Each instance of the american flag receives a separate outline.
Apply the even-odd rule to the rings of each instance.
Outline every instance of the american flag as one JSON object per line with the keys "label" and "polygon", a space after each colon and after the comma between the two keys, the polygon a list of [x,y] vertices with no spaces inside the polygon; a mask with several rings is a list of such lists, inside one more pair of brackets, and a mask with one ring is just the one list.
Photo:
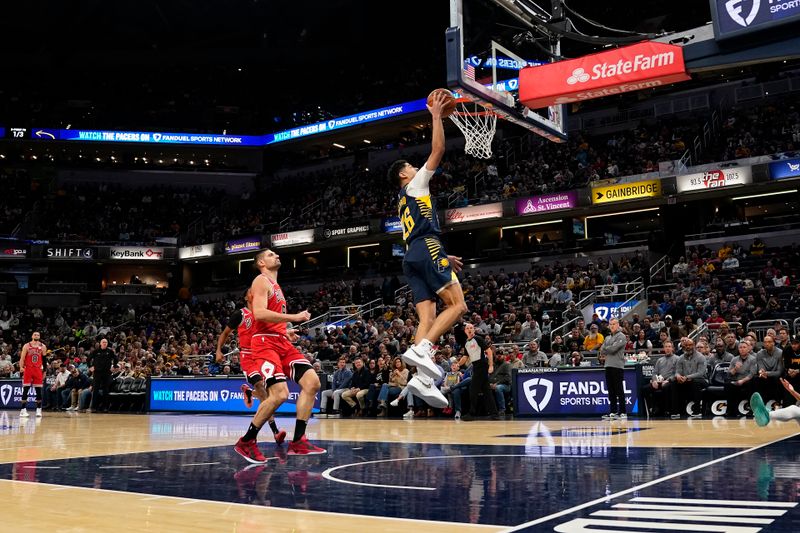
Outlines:
{"label": "american flag", "polygon": [[471,64],[468,63],[465,69],[465,74],[466,78],[474,81],[475,79],[475,67]]}

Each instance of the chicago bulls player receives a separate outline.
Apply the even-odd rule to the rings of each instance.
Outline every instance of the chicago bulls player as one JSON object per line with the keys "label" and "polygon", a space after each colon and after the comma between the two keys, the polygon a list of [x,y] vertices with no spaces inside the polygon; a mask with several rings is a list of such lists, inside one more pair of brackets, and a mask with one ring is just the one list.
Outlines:
{"label": "chicago bulls player", "polygon": [[20,414],[21,417],[28,417],[27,406],[27,399],[30,388],[34,387],[36,395],[36,416],[41,418],[42,414],[43,372],[44,357],[46,352],[46,346],[40,342],[40,333],[36,330],[32,335],[31,341],[23,346],[20,361],[20,372],[23,378],[22,408]]}
{"label": "chicago bulls player", "polygon": [[[233,312],[218,340],[216,354],[216,362],[221,363],[225,357],[221,349],[232,332],[236,330],[238,335],[241,366],[248,379],[252,376],[259,375],[259,370],[254,364],[252,357],[251,342],[252,334],[254,330],[255,320],[252,313],[252,292],[249,288],[245,295],[246,306]],[[254,396],[261,402],[267,395],[262,379],[258,379],[252,389],[246,384],[242,384],[241,388],[244,395],[244,401],[247,408],[251,407],[253,403],[252,397]],[[277,427],[274,417],[270,417],[268,423],[272,431],[277,444],[282,444],[286,437],[286,431]]]}
{"label": "chicago bulls player", "polygon": [[286,381],[287,375],[300,386],[301,391],[296,402],[297,416],[294,437],[288,448],[288,455],[305,455],[327,453],[324,449],[312,445],[305,436],[306,427],[320,383],[317,375],[308,361],[292,344],[297,338],[297,333],[292,330],[287,331],[287,322],[301,322],[311,319],[308,310],[293,314],[287,314],[286,301],[276,277],[281,264],[278,254],[268,249],[258,253],[254,259],[254,266],[261,274],[254,279],[251,287],[253,300],[252,309],[255,321],[251,344],[253,361],[258,373],[247,376],[252,384],[264,379],[268,395],[261,403],[246,433],[236,444],[235,451],[251,462],[263,462],[263,457],[256,444],[257,435],[263,425],[282,403],[288,399],[289,391]]}

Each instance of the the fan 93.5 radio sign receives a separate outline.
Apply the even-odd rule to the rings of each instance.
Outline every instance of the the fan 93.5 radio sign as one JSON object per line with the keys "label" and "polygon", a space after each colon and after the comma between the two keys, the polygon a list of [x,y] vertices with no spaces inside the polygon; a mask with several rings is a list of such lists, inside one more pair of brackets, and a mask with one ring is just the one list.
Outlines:
{"label": "the fan 93.5 radio sign", "polygon": [[752,183],[752,167],[737,167],[722,169],[715,169],[697,173],[676,176],[677,188],[678,193],[690,192],[741,185],[746,185]]}

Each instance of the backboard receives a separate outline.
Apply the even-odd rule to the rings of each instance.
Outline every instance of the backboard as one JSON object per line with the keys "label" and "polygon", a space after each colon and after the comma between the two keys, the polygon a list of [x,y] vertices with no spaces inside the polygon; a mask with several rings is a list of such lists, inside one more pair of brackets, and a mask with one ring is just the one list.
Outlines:
{"label": "backboard", "polygon": [[561,105],[536,110],[527,108],[518,101],[518,77],[520,68],[550,61],[550,48],[552,43],[539,41],[540,37],[516,17],[509,13],[508,9],[515,9],[508,0],[450,0],[450,26],[446,32],[446,45],[448,86],[459,94],[488,108],[502,118],[532,131],[554,142],[562,142],[566,140],[565,106]]}

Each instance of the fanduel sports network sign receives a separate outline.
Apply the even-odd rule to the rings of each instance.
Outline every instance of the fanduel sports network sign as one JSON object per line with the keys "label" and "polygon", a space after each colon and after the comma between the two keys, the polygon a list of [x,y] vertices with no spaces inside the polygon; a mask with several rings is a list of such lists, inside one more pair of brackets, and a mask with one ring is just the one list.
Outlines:
{"label": "fanduel sports network sign", "polygon": [[[22,407],[21,403],[23,388],[20,378],[15,380],[0,380],[0,409],[19,409]],[[36,399],[35,388],[30,388],[28,398],[28,405],[33,405]]]}
{"label": "fanduel sports network sign", "polygon": [[597,187],[592,189],[592,204],[610,203],[637,199],[648,198],[661,196],[661,185],[660,180],[650,180],[637,182]]}
{"label": "fanduel sports network sign", "polygon": [[724,169],[712,170],[700,173],[682,175],[676,176],[677,188],[677,192],[680,193],[705,190],[728,187],[738,185],[752,184],[752,167],[737,167]]}
{"label": "fanduel sports network sign", "polygon": [[158,247],[111,247],[110,252],[110,258],[116,260],[146,260],[155,261],[163,259],[164,253],[164,248]]}
{"label": "fanduel sports network sign", "polygon": [[96,256],[95,248],[85,247],[46,247],[44,254],[47,259],[56,260],[93,260]]}
{"label": "fanduel sports network sign", "polygon": [[796,0],[710,0],[715,36],[716,40],[721,40],[763,31],[800,20],[800,1]]}
{"label": "fanduel sports network sign", "polygon": [[[520,415],[537,416],[556,416],[573,415],[594,416],[609,413],[608,392],[603,368],[574,369],[535,368],[521,369],[516,372],[514,383],[514,396]],[[626,409],[629,414],[638,414],[639,369],[631,367],[624,370],[624,390],[626,398]]]}
{"label": "fanduel sports network sign", "polygon": [[467,222],[475,221],[484,219],[501,218],[503,214],[503,203],[496,203],[446,210],[446,224],[450,225]]}
{"label": "fanduel sports network sign", "polygon": [[339,239],[358,236],[363,236],[368,234],[370,230],[369,224],[361,224],[363,225],[358,225],[339,228],[325,228],[322,232],[323,239]]}
{"label": "fanduel sports network sign", "polygon": [[[150,411],[218,412],[225,413],[255,413],[259,405],[258,400],[254,398],[253,406],[249,409],[244,405],[241,387],[244,377],[238,378],[155,378],[151,380],[148,399]],[[280,406],[277,412],[284,413],[296,413],[296,402],[300,392],[299,386],[292,381],[288,381],[289,393],[289,399]],[[314,413],[319,410],[319,396],[317,394],[314,405]]]}
{"label": "fanduel sports network sign", "polygon": [[796,177],[800,177],[800,159],[794,159],[790,160],[786,160],[774,162],[769,164],[770,178],[776,180]]}
{"label": "fanduel sports network sign", "polygon": [[682,49],[676,45],[647,41],[629,46],[576,58],[520,70],[520,84],[519,99],[522,104],[534,109],[603,97],[627,92],[656,87],[690,79],[685,67]]}
{"label": "fanduel sports network sign", "polygon": [[614,302],[596,303],[593,307],[593,313],[597,314],[600,320],[609,320],[614,317],[621,318],[638,304],[638,300],[633,302]]}
{"label": "fanduel sports network sign", "polygon": [[101,130],[72,130],[45,128],[31,128],[31,139],[48,140],[126,143],[171,144],[202,145],[231,146],[261,146],[265,143],[263,136],[248,136],[155,132],[113,131]]}
{"label": "fanduel sports network sign", "polygon": [[261,236],[248,237],[227,241],[224,248],[226,254],[235,254],[258,250],[261,245]]}
{"label": "fanduel sports network sign", "polygon": [[204,244],[204,245],[200,245],[178,248],[178,258],[182,260],[214,256],[214,244]]}
{"label": "fanduel sports network sign", "polygon": [[282,247],[314,243],[314,230],[312,229],[298,231],[274,234],[270,236],[272,246],[277,247]]}
{"label": "fanduel sports network sign", "polygon": [[516,200],[516,211],[517,215],[526,215],[554,211],[574,208],[577,204],[577,191],[567,191],[569,192],[559,193],[523,198]]}

